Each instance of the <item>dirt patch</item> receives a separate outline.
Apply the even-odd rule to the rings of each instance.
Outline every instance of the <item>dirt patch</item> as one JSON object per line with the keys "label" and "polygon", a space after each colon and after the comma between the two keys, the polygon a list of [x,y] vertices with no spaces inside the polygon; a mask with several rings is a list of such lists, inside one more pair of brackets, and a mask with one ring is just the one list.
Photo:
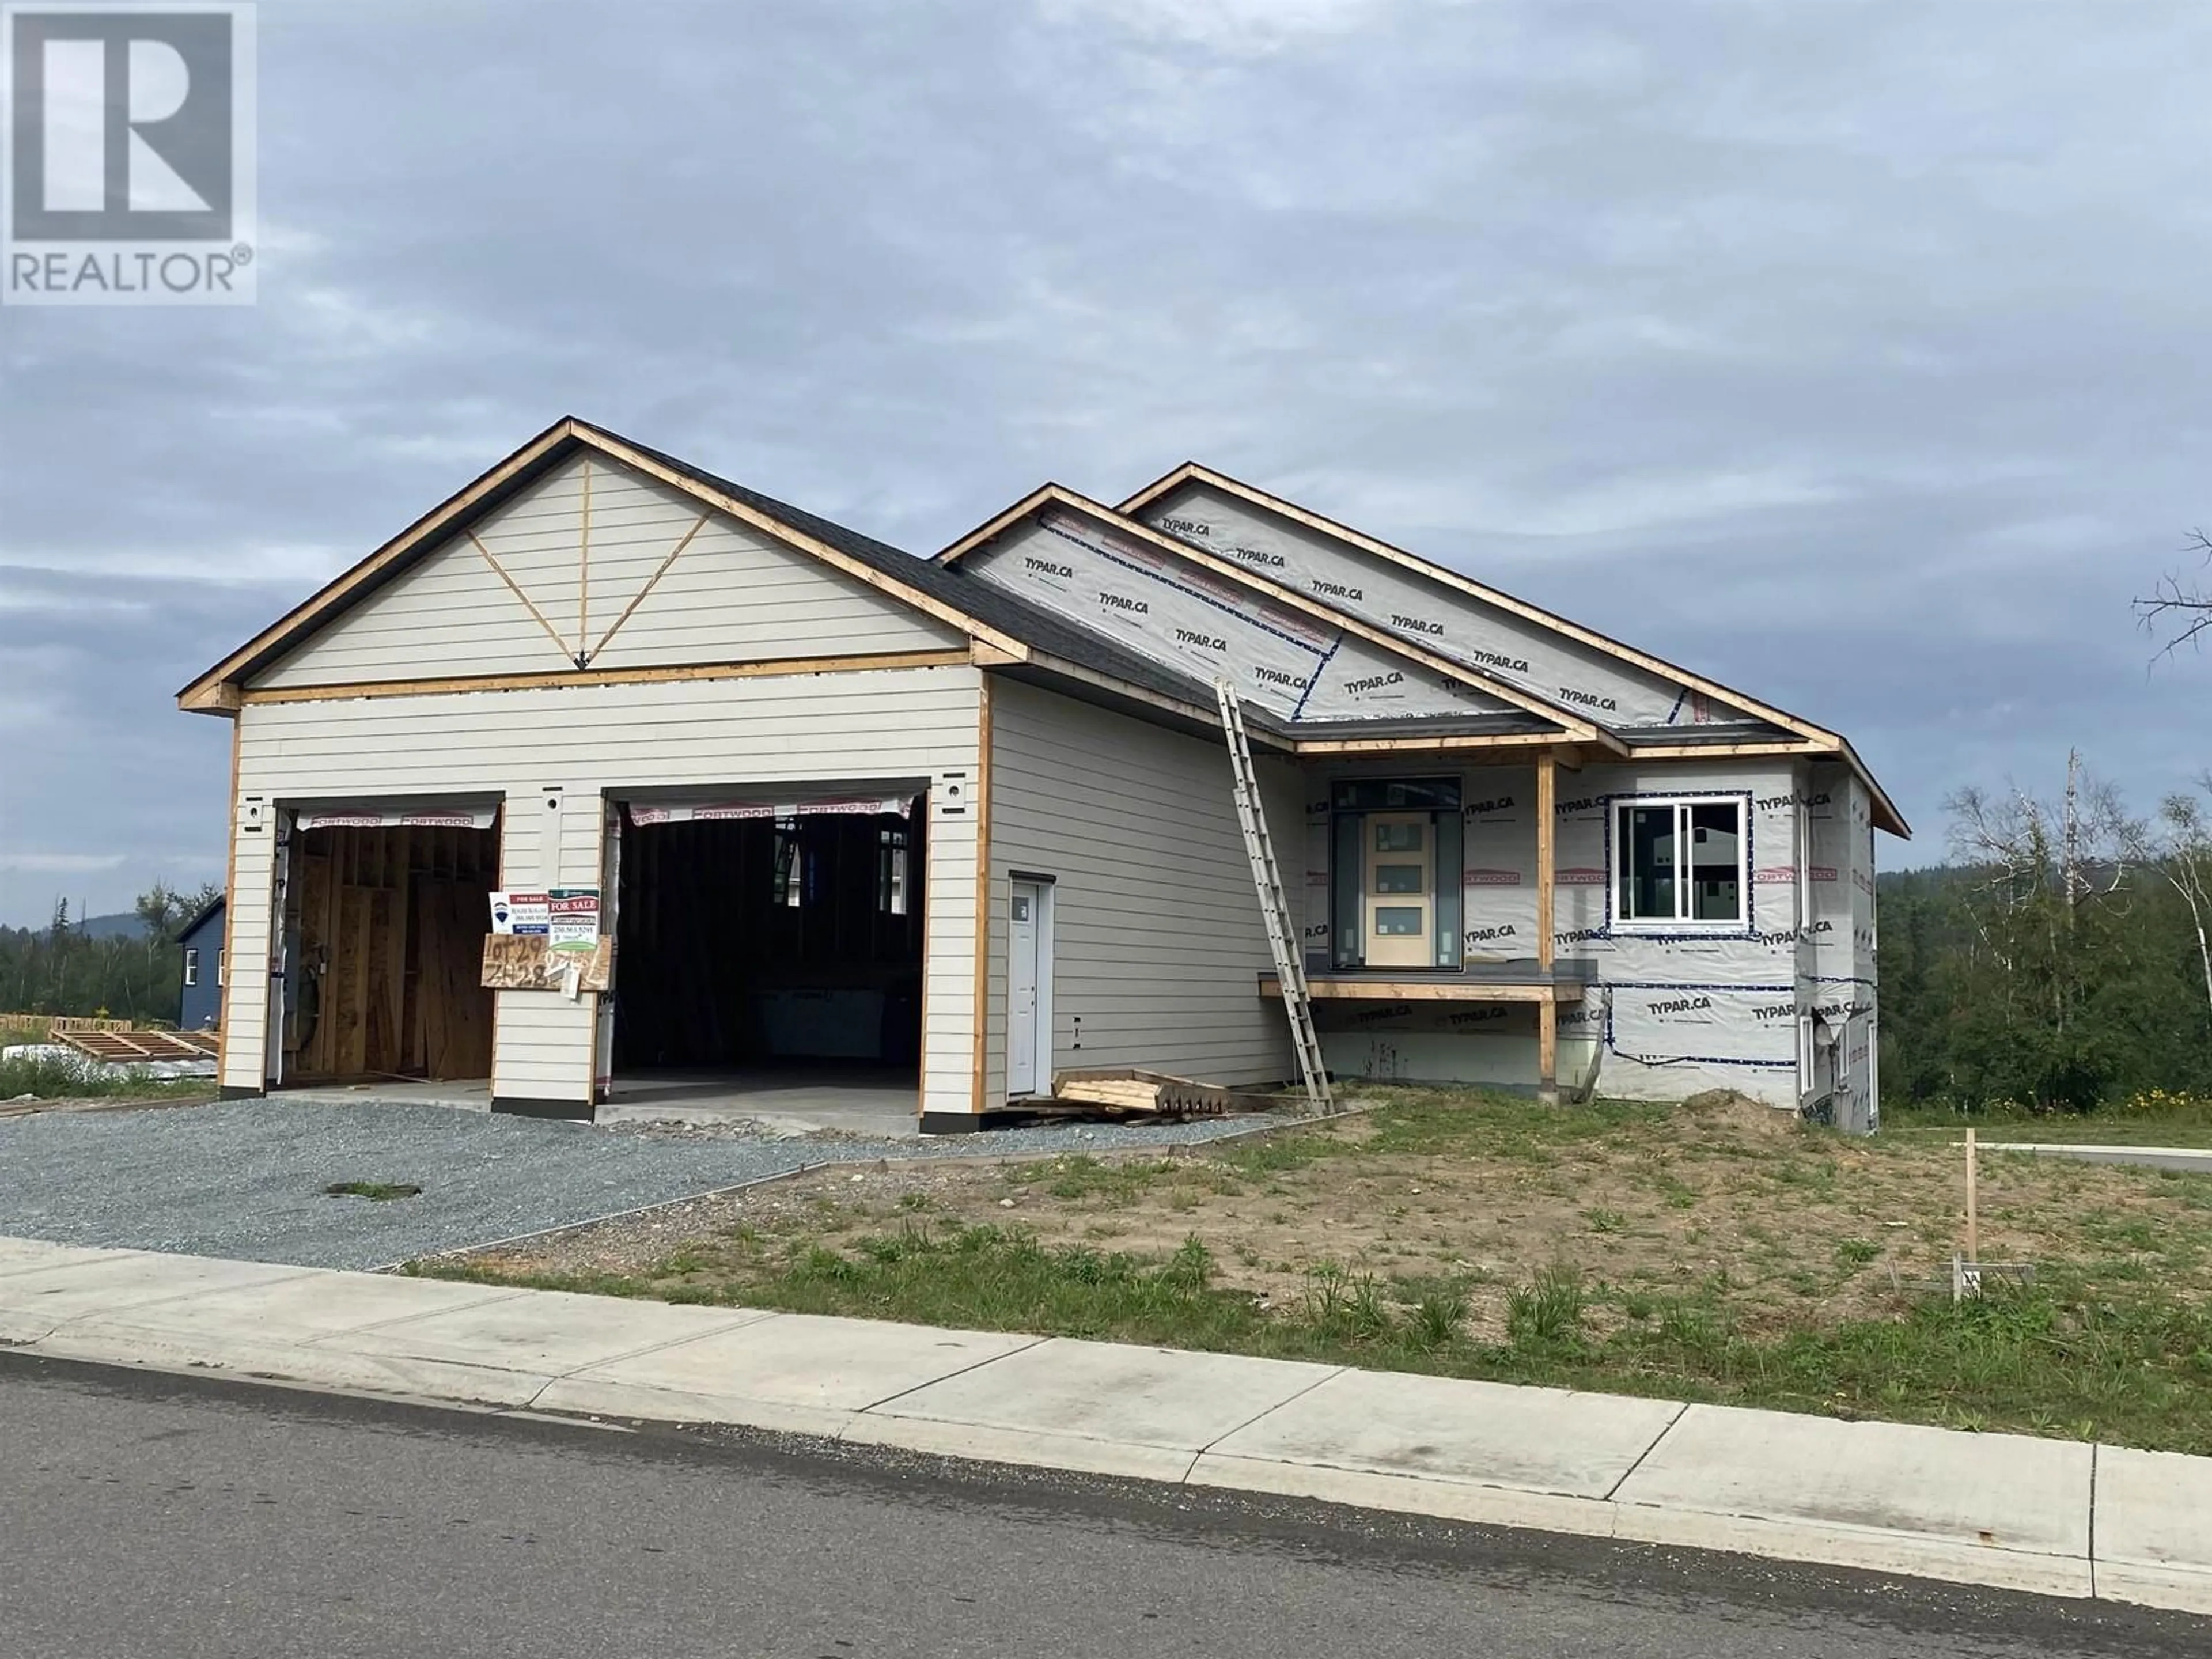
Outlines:
{"label": "dirt patch", "polygon": [[[1712,1095],[1679,1106],[1543,1109],[1522,1101],[1404,1099],[1380,1112],[1231,1146],[981,1166],[896,1162],[822,1170],[788,1182],[647,1212],[476,1258],[477,1266],[511,1274],[615,1274],[669,1285],[742,1282],[811,1247],[841,1250],[906,1230],[1018,1229],[1042,1243],[1163,1258],[1194,1237],[1207,1248],[1218,1282],[1276,1307],[1312,1296],[1317,1279],[1370,1277],[1400,1306],[1442,1285],[1466,1296],[1472,1332],[1502,1332],[1514,1289],[1561,1271],[1603,1292],[1593,1327],[1692,1294],[1725,1304],[1734,1325],[1750,1336],[1895,1314],[1915,1282],[1943,1273],[1962,1233],[1963,1154],[1946,1144],[1848,1140],[1736,1096]],[[1981,1255],[2123,1283],[2154,1273],[2167,1291],[2201,1298],[2212,1255],[2212,1178],[1994,1154],[1982,1159]]]}

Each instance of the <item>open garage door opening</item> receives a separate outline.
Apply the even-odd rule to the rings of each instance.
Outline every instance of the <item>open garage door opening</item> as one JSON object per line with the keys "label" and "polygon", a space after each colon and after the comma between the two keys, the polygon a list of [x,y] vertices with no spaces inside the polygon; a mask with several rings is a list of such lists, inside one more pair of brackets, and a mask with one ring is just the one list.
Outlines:
{"label": "open garage door opening", "polygon": [[501,859],[495,807],[301,810],[292,819],[283,876],[283,954],[281,1079],[287,1086],[389,1081],[458,1082],[489,1079],[493,1044],[495,994],[481,986],[482,948]]}
{"label": "open garage door opening", "polygon": [[865,1127],[916,1115],[921,1048],[925,813],[920,785],[860,795],[798,794],[784,799],[634,801],[621,808],[615,876],[617,946],[608,1103],[616,1109],[710,1112]]}

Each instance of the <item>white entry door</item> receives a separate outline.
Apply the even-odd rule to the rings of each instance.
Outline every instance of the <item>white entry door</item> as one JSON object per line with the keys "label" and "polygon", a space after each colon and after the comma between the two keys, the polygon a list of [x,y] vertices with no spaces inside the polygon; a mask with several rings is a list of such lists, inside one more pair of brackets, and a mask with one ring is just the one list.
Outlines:
{"label": "white entry door", "polygon": [[1051,890],[1048,884],[1018,880],[1012,883],[1009,916],[1009,977],[1007,1010],[1007,1091],[1010,1098],[1050,1091],[1050,963],[1048,920]]}

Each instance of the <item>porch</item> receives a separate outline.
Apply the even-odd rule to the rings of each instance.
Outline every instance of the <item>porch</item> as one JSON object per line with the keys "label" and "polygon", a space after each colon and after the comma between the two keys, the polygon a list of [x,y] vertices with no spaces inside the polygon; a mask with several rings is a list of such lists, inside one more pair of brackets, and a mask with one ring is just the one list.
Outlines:
{"label": "porch", "polygon": [[[1557,1091],[1560,1005],[1581,1006],[1595,971],[1587,960],[1557,960],[1555,827],[1559,767],[1580,768],[1578,750],[1522,740],[1497,742],[1486,754],[1408,744],[1390,752],[1306,762],[1307,856],[1304,975],[1311,1000],[1370,1030],[1443,1020],[1456,1030],[1534,1029],[1536,1086],[1547,1098]],[[1282,994],[1276,975],[1261,973],[1256,988],[1267,999]],[[1501,1027],[1475,1011],[1496,1009]]]}

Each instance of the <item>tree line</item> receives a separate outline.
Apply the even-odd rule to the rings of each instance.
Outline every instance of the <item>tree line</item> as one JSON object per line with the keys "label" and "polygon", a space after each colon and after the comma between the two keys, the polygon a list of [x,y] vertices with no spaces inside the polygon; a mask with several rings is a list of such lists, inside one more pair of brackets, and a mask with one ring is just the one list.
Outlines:
{"label": "tree line", "polygon": [[2115,789],[2097,781],[2069,754],[2063,790],[2052,797],[1966,789],[1949,799],[1950,863],[1881,877],[1878,912],[1882,1085],[1885,1098],[1975,1109],[1996,1105],[2081,1112],[2155,1090],[2212,1095],[2212,776],[2193,792],[2168,796],[2150,816],[2133,817]]}
{"label": "tree line", "polygon": [[70,916],[66,901],[58,903],[51,923],[37,928],[0,927],[0,1013],[30,1013],[127,1018],[137,1023],[174,1023],[179,1012],[183,963],[176,943],[181,929],[222,893],[219,884],[184,893],[157,882],[133,907],[146,928],[141,936],[92,938]]}

